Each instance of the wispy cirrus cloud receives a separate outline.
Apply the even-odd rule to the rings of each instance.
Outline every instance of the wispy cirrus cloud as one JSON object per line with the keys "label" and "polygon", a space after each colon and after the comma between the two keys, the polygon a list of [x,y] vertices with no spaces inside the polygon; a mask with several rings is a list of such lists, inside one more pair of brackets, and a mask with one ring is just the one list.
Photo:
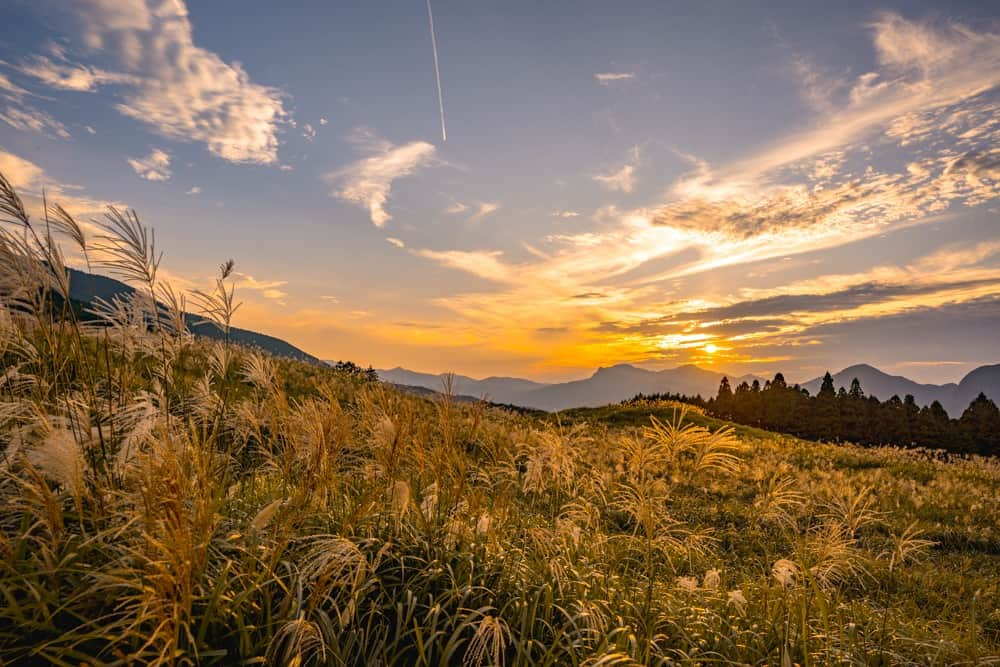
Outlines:
{"label": "wispy cirrus cloud", "polygon": [[[50,114],[35,107],[27,100],[38,97],[26,89],[13,82],[5,73],[0,72],[0,97],[7,101],[0,111],[0,120],[13,128],[21,131],[38,133],[49,138],[70,139],[70,134],[65,125]],[[0,60],[0,65],[8,65],[5,61]]]}
{"label": "wispy cirrus cloud", "polygon": [[285,305],[285,300],[288,295],[284,287],[288,285],[288,281],[282,280],[260,280],[251,275],[240,272],[235,272],[233,277],[238,288],[242,290],[247,290],[259,294],[264,298],[275,302],[281,305]]}
{"label": "wispy cirrus cloud", "polygon": [[619,168],[613,169],[609,172],[596,174],[591,178],[596,182],[600,184],[608,190],[629,193],[633,191],[636,181],[636,172],[640,156],[638,147],[633,147],[629,152],[629,157],[626,163]]}
{"label": "wispy cirrus cloud", "polygon": [[635,182],[635,166],[631,164],[627,164],[616,170],[606,173],[596,174],[591,178],[606,188],[613,191],[620,191],[626,193],[631,193],[634,188]]}
{"label": "wispy cirrus cloud", "polygon": [[325,179],[336,187],[330,193],[332,197],[367,208],[373,225],[380,228],[393,218],[386,210],[393,181],[412,174],[421,167],[434,164],[435,146],[425,141],[414,141],[400,145],[395,145],[366,131],[358,131],[353,140],[369,155],[343,168],[326,173]]}
{"label": "wispy cirrus cloud", "polygon": [[606,72],[602,73],[595,73],[594,77],[599,84],[607,86],[616,82],[622,82],[635,80],[636,76],[635,72]]}
{"label": "wispy cirrus cloud", "polygon": [[480,202],[475,212],[468,220],[469,223],[477,223],[482,221],[483,219],[499,210],[500,206],[499,202]]}
{"label": "wispy cirrus cloud", "polygon": [[93,92],[110,85],[119,91],[121,101],[114,106],[120,113],[142,123],[161,136],[175,140],[203,142],[215,156],[236,163],[276,164],[279,124],[288,117],[280,90],[253,82],[239,63],[226,63],[218,54],[195,44],[186,5],[182,1],[124,0],[117,2],[86,0],[68,8],[79,27],[78,39],[86,53],[108,52],[115,54],[119,72],[73,61],[62,48],[55,48],[52,57],[39,55],[25,59],[17,68],[43,85],[62,90]]}
{"label": "wispy cirrus cloud", "polygon": [[429,259],[448,267],[460,270],[490,281],[504,283],[513,282],[516,269],[502,261],[502,251],[438,251],[426,249],[412,250],[415,255]]}
{"label": "wispy cirrus cloud", "polygon": [[49,202],[58,203],[75,216],[81,216],[79,222],[85,226],[90,224],[84,218],[102,213],[109,204],[122,208],[124,204],[115,200],[103,200],[86,196],[78,186],[61,182],[50,175],[39,165],[18,155],[5,150],[0,145],[0,171],[11,183],[25,201],[29,212],[37,216],[42,216],[42,194],[43,189]]}
{"label": "wispy cirrus cloud", "polygon": [[20,104],[7,104],[0,112],[0,120],[18,130],[35,132],[50,137],[57,137],[61,139],[70,139],[70,134],[65,125],[47,113],[29,106]]}
{"label": "wispy cirrus cloud", "polygon": [[165,181],[170,179],[172,175],[170,167],[171,162],[171,158],[170,154],[163,150],[157,148],[152,150],[148,155],[138,158],[128,158],[127,162],[139,177],[151,181]]}
{"label": "wispy cirrus cloud", "polygon": [[36,55],[27,59],[17,67],[21,73],[34,78],[44,85],[55,89],[80,92],[95,92],[102,86],[108,84],[124,84],[135,85],[141,82],[140,78],[132,75],[104,70],[76,63],[58,62],[47,56]]}
{"label": "wispy cirrus cloud", "polygon": [[0,93],[9,98],[19,98],[30,95],[29,91],[18,85],[12,82],[8,76],[2,72],[0,72]]}

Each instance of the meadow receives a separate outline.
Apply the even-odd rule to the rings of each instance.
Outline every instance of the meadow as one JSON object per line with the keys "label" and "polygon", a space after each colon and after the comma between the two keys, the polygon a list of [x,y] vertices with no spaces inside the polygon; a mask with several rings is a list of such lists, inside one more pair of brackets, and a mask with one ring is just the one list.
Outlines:
{"label": "meadow", "polygon": [[[730,425],[679,404],[665,403],[538,416],[438,397],[411,396],[362,375],[278,359],[232,343],[193,337],[185,328],[185,299],[160,280],[154,237],[134,213],[112,210],[95,231],[54,205],[42,221],[31,220],[11,185],[0,177],[0,452],[0,662],[5,664],[546,665],[718,664],[779,665],[996,664],[1000,658],[1000,461],[924,450],[826,445]],[[129,298],[91,304],[88,319],[69,298],[65,254],[126,280],[138,290]],[[214,290],[191,294],[191,305],[225,334],[238,306],[228,262],[221,266]]]}

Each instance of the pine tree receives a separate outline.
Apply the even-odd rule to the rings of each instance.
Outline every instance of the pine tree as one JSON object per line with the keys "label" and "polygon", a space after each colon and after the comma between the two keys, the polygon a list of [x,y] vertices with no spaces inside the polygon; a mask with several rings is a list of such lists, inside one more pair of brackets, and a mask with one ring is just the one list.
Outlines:
{"label": "pine tree", "polygon": [[963,413],[959,421],[959,426],[968,443],[968,450],[977,453],[986,455],[993,454],[1000,454],[1000,408],[982,392],[970,404]]}
{"label": "pine tree", "polygon": [[947,414],[940,402],[935,400],[931,405],[921,408],[918,416],[916,429],[913,434],[914,442],[920,446],[937,449],[943,448],[950,449],[957,449],[958,445],[955,438],[957,429],[953,427],[952,421]]}
{"label": "pine tree", "polygon": [[724,376],[720,383],[718,394],[716,398],[716,408],[721,414],[727,418],[731,418],[732,414],[733,400],[733,395],[728,378]]}
{"label": "pine tree", "polygon": [[856,377],[852,380],[849,392],[849,396],[854,399],[864,399],[865,397],[864,393],[862,390],[859,380]]}
{"label": "pine tree", "polygon": [[818,395],[810,401],[812,410],[808,420],[808,429],[811,435],[816,438],[829,441],[841,439],[840,415],[839,413],[833,377],[830,373],[826,371]]}
{"label": "pine tree", "polygon": [[828,370],[824,375],[819,393],[819,396],[834,396],[835,392],[834,381],[832,376]]}

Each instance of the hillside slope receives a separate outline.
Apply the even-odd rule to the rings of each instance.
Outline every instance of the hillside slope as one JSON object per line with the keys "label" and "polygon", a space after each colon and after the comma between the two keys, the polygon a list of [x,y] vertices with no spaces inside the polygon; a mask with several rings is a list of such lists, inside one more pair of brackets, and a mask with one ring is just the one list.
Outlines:
{"label": "hillside slope", "polygon": [[[70,278],[70,295],[73,300],[86,306],[92,304],[98,297],[109,302],[116,296],[125,296],[135,291],[133,287],[109,277],[69,268]],[[269,335],[234,327],[229,331],[232,340],[241,344],[259,348],[280,357],[299,360],[318,365],[320,360],[285,341]],[[186,316],[187,325],[193,334],[215,339],[223,339],[223,333],[212,324],[203,322],[199,316],[189,313]]]}

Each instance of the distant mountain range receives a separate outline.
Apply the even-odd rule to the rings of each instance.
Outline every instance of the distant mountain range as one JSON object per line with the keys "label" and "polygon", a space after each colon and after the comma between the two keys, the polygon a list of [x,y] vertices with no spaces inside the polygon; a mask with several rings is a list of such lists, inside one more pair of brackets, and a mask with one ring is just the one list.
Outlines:
{"label": "distant mountain range", "polygon": [[[483,398],[495,402],[553,411],[577,407],[594,407],[622,401],[640,393],[672,393],[707,398],[715,396],[724,374],[690,365],[659,371],[653,371],[623,364],[597,370],[590,378],[562,383],[541,383],[519,378],[491,377],[481,380],[459,375],[453,376],[452,393]],[[912,394],[919,405],[926,405],[938,399],[951,416],[957,417],[981,391],[994,400],[1000,399],[1000,365],[984,366],[971,371],[961,382],[942,385],[919,384],[905,377],[889,375],[869,365],[862,364],[849,367],[834,375],[835,386],[848,388],[856,376],[865,392],[884,401],[894,395]],[[392,369],[376,371],[382,380],[399,385],[406,385],[441,391],[446,376],[416,372],[397,367]],[[757,378],[763,385],[765,378],[747,375],[728,377],[733,388],[743,381],[750,383]],[[822,381],[822,377],[800,384],[815,396]]]}
{"label": "distant mountain range", "polygon": [[[70,280],[70,299],[86,307],[93,303],[99,297],[109,302],[116,296],[125,296],[135,291],[133,287],[112,278],[69,268]],[[318,364],[322,363],[319,359],[280,339],[253,331],[233,327],[230,331],[230,339],[238,343],[259,348],[277,356]],[[224,339],[224,334],[214,324],[202,322],[201,316],[187,313],[186,320],[189,330],[196,335],[217,339]]]}
{"label": "distant mountain range", "polygon": [[[660,371],[652,371],[625,364],[599,369],[589,378],[569,382],[548,384],[518,378],[494,377],[478,380],[466,376],[454,375],[452,386],[452,393],[486,398],[491,401],[551,411],[562,410],[575,407],[594,407],[618,402],[640,393],[646,394],[667,392],[701,396],[705,398],[715,395],[723,375],[691,365]],[[399,368],[377,371],[382,380],[396,384],[418,386],[441,391],[446,376],[421,373]],[[752,382],[755,376],[730,377],[733,386],[743,381]]]}
{"label": "distant mountain range", "polygon": [[[941,385],[921,384],[902,376],[890,375],[868,364],[859,364],[844,369],[833,376],[835,387],[848,389],[854,378],[858,379],[866,395],[873,395],[883,401],[896,395],[902,398],[908,394],[913,395],[917,405],[928,405],[937,399],[951,417],[959,417],[972,400],[982,393],[996,402],[1000,397],[1000,364],[978,367],[970,372],[958,383],[949,383]],[[801,385],[814,395],[818,392],[822,382],[822,376]]]}

